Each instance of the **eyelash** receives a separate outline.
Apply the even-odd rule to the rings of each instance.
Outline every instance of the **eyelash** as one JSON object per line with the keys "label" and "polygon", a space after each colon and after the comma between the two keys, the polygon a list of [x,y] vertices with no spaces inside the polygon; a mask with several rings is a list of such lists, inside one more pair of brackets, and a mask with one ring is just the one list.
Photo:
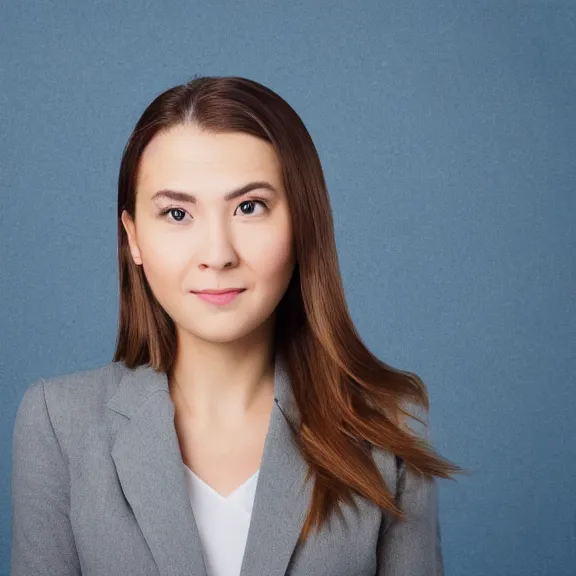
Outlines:
{"label": "eyelash", "polygon": [[[263,199],[250,199],[242,201],[238,206],[238,207],[245,203],[251,203],[260,204],[267,212],[269,209],[267,204]],[[175,210],[179,210],[183,212],[188,213],[186,210],[178,206],[171,206],[164,209],[158,214],[161,216],[167,216],[171,211]],[[183,222],[183,220],[179,221],[175,220],[172,220],[174,223],[179,224]]]}

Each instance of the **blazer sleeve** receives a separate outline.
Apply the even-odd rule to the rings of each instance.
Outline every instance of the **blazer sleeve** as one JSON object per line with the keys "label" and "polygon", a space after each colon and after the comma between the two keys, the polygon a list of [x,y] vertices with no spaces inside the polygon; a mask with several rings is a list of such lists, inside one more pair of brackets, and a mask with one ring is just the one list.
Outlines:
{"label": "blazer sleeve", "polygon": [[438,487],[436,479],[427,479],[405,466],[403,460],[399,458],[396,498],[397,503],[407,516],[404,521],[391,516],[384,518],[378,539],[377,555],[378,561],[377,576],[444,576],[443,558],[441,546],[441,536],[438,511]]}
{"label": "blazer sleeve", "polygon": [[69,517],[70,504],[69,493],[69,471],[51,422],[46,402],[44,382],[40,379],[27,388],[17,410],[14,427],[11,482],[12,498],[12,535],[10,576],[81,576],[81,569]]}

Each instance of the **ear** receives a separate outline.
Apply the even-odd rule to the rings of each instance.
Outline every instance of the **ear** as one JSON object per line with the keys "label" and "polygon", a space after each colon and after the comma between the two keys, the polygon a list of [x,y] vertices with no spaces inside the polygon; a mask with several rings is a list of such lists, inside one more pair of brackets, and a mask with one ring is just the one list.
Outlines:
{"label": "ear", "polygon": [[142,261],[139,249],[138,248],[136,240],[136,236],[135,225],[133,220],[129,213],[124,209],[121,215],[121,220],[127,235],[130,251],[135,264],[140,265],[142,264]]}

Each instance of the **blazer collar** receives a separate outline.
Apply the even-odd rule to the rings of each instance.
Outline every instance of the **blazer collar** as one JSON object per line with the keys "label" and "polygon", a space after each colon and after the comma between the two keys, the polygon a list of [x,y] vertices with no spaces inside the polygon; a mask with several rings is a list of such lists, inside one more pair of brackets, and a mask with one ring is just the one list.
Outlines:
{"label": "blazer collar", "polygon": [[[165,392],[169,394],[169,388],[167,376],[164,372],[157,372],[148,365],[142,365],[130,370],[124,366],[125,371],[121,378],[119,385],[112,397],[108,400],[107,405],[117,412],[129,417],[136,413],[145,402],[156,392]],[[274,399],[282,411],[292,424],[298,427],[301,419],[293,391],[287,365],[283,356],[277,352],[275,359],[274,384]]]}
{"label": "blazer collar", "polygon": [[[185,471],[174,424],[174,405],[170,397],[167,376],[146,365],[132,369],[126,368],[116,391],[107,403],[109,408],[130,418],[116,434],[111,452],[122,488],[154,558],[161,576],[207,575],[198,529],[187,493]],[[290,377],[283,358],[277,354],[275,361],[274,386],[274,402],[262,458],[249,530],[240,576],[259,574],[282,576],[286,573],[290,559],[298,540],[312,496],[312,481],[307,479],[307,466],[301,455],[294,437],[294,429],[300,425],[300,415],[293,395]]]}

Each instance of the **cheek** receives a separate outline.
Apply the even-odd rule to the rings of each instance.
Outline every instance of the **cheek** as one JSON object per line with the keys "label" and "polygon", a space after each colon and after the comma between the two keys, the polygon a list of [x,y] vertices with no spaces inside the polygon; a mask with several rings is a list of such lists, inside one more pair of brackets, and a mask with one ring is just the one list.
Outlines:
{"label": "cheek", "polygon": [[153,282],[157,285],[165,285],[167,289],[177,281],[180,275],[184,273],[186,263],[185,256],[182,250],[175,249],[173,245],[167,242],[165,238],[160,237],[156,238],[150,235],[144,245],[140,246],[143,263],[146,273],[151,283]]}
{"label": "cheek", "polygon": [[268,280],[273,285],[284,282],[286,276],[290,276],[294,264],[291,237],[287,230],[281,230],[275,228],[268,233],[259,235],[256,237],[246,239],[243,245],[243,258],[249,268],[262,280]]}

